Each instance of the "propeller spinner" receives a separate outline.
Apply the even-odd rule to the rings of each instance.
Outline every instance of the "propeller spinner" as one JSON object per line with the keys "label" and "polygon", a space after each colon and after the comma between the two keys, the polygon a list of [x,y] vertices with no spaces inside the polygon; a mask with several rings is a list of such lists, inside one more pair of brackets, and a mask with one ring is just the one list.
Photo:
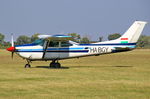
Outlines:
{"label": "propeller spinner", "polygon": [[13,59],[13,55],[15,51],[14,42],[13,37],[13,33],[11,36],[11,47],[7,48],[7,52],[8,51],[12,52],[11,56]]}

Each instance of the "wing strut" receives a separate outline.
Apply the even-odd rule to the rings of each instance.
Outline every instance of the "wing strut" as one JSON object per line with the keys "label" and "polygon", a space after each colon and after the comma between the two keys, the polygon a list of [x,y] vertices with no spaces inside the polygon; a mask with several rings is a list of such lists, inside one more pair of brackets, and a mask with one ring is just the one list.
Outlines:
{"label": "wing strut", "polygon": [[42,59],[44,59],[46,52],[49,42],[50,41],[45,41],[45,43],[43,49],[44,50],[43,53]]}

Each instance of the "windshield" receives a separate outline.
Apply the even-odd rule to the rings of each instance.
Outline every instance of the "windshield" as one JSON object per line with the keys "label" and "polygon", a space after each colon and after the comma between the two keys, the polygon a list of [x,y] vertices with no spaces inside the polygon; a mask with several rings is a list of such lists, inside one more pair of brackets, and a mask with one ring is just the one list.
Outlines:
{"label": "windshield", "polygon": [[43,39],[40,39],[36,40],[33,42],[34,44],[43,46],[44,42],[44,40]]}

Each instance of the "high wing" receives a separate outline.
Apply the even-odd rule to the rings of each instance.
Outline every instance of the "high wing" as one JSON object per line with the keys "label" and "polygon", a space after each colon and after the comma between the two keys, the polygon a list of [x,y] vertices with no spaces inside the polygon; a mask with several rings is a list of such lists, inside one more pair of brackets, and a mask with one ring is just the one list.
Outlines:
{"label": "high wing", "polygon": [[41,39],[49,40],[54,41],[52,40],[61,41],[66,41],[73,40],[73,37],[72,36],[64,35],[39,35],[38,37]]}

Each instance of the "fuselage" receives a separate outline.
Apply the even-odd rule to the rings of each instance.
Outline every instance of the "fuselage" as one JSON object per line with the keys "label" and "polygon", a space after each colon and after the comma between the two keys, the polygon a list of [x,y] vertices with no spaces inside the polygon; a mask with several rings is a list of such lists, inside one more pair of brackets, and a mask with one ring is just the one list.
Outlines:
{"label": "fuselage", "polygon": [[135,48],[135,43],[110,43],[102,44],[104,43],[92,44],[71,44],[71,46],[65,47],[49,47],[45,48],[44,45],[37,45],[33,43],[34,44],[19,45],[15,46],[15,52],[20,56],[23,58],[30,60],[53,60],[58,59],[56,60],[64,59],[80,57],[96,55],[106,54],[119,52],[132,50],[133,49]]}

